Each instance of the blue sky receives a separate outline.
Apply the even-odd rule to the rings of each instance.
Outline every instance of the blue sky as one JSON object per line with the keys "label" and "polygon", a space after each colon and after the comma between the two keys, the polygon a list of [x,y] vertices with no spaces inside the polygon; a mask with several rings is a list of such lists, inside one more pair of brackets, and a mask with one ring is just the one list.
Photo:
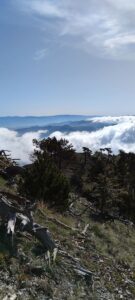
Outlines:
{"label": "blue sky", "polygon": [[135,0],[130,1],[124,0],[32,0],[0,0],[0,105],[0,115],[33,115],[68,114],[109,114],[113,115],[126,114],[135,114]]}

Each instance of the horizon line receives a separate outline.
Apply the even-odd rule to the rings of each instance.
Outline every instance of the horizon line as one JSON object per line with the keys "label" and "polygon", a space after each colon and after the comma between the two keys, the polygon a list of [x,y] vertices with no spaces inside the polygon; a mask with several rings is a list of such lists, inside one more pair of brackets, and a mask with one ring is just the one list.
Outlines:
{"label": "horizon line", "polygon": [[32,115],[34,114],[30,115],[0,115],[0,118],[28,118],[32,117],[30,118],[47,117],[55,117],[70,116],[91,117],[104,117],[109,116],[113,117],[128,116],[135,116],[134,112],[133,114],[113,114],[115,113],[111,114],[66,114],[62,113],[64,114],[55,114],[39,115]]}

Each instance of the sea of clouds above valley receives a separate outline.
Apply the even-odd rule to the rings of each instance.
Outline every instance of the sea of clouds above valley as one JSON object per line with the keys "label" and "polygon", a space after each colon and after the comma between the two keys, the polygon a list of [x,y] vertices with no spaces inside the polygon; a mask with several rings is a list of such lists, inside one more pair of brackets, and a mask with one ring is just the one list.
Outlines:
{"label": "sea of clouds above valley", "polygon": [[46,132],[47,131],[42,131],[32,132],[26,133],[20,136],[16,131],[10,130],[6,128],[0,128],[0,147],[1,149],[10,150],[11,152],[12,158],[20,159],[20,163],[22,164],[26,164],[30,162],[30,156],[32,153],[34,149],[33,143],[33,139],[40,139],[42,134]]}
{"label": "sea of clouds above valley", "polygon": [[[103,128],[93,132],[83,131],[66,132],[64,133],[57,131],[53,132],[50,136],[51,137],[55,136],[57,139],[64,138],[68,140],[73,144],[74,148],[78,151],[82,151],[82,147],[88,147],[92,150],[95,151],[105,147],[110,147],[116,155],[120,149],[124,150],[126,152],[135,152],[135,116],[107,117],[98,117],[86,120],[89,122],[90,120],[96,124],[100,122],[106,124]],[[0,128],[0,148],[10,150],[13,158],[20,158],[21,164],[30,163],[30,155],[34,149],[33,142],[32,144],[33,139],[41,139],[43,134],[47,132],[45,131],[28,132],[21,135],[19,135],[16,131],[10,130],[6,128]]]}

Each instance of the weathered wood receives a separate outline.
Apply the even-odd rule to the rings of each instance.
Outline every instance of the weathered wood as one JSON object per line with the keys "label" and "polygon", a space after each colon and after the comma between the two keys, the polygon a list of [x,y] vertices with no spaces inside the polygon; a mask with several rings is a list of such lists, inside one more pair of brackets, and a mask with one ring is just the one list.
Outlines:
{"label": "weathered wood", "polygon": [[63,256],[68,258],[77,263],[80,261],[79,258],[76,258],[71,255],[67,252],[62,250],[59,250],[59,253]]}
{"label": "weathered wood", "polygon": [[9,192],[3,191],[1,188],[0,191],[1,197],[5,197],[6,199],[10,199],[11,203],[12,201],[12,206],[14,202],[17,202],[17,204],[22,206],[22,207],[29,203],[30,206],[31,203],[27,198],[23,197],[18,194],[14,194]]}
{"label": "weathered wood", "polygon": [[86,224],[83,231],[82,232],[83,235],[85,235],[89,226],[89,224]]}
{"label": "weathered wood", "polygon": [[71,266],[71,267],[74,271],[75,273],[76,271],[77,275],[84,277],[86,278],[84,279],[90,280],[93,284],[93,277],[95,277],[95,274],[91,271],[85,268],[80,265],[80,260],[78,258],[71,256],[68,252],[60,250],[59,249],[59,254],[60,254],[66,258],[72,261],[70,262],[69,262]]}
{"label": "weathered wood", "polygon": [[13,235],[15,231],[16,217],[16,213],[10,213],[9,216],[9,218],[7,226],[7,234],[11,234],[10,233]]}
{"label": "weathered wood", "polygon": [[48,250],[52,250],[51,251],[55,249],[53,248],[56,248],[55,244],[52,240],[48,229],[44,227],[40,227],[40,226],[37,228],[36,229],[33,225],[33,233],[36,238],[40,241],[47,251]]}
{"label": "weathered wood", "polygon": [[74,269],[75,272],[79,275],[83,276],[87,276],[92,277],[93,276],[93,272],[89,271],[89,270],[84,268],[80,266],[79,267],[75,266]]}
{"label": "weathered wood", "polygon": [[12,238],[15,231],[16,222],[20,231],[25,231],[34,236],[41,242],[43,246],[46,251],[52,251],[57,248],[55,244],[50,235],[48,228],[41,226],[33,221],[33,216],[31,211],[27,211],[27,215],[25,214],[25,210],[23,206],[23,208],[18,205],[15,206],[15,202],[14,204],[5,197],[1,195],[0,198],[0,216],[3,222],[4,223],[8,222],[7,225],[7,234],[11,234]]}

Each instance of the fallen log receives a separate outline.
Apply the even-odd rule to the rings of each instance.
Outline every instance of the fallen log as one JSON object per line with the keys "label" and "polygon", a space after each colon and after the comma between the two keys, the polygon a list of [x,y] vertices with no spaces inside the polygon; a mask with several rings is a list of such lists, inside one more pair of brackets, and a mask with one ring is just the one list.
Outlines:
{"label": "fallen log", "polygon": [[67,262],[69,263],[67,264],[71,266],[69,267],[79,276],[83,277],[86,281],[86,282],[91,284],[92,288],[93,291],[94,289],[94,282],[93,278],[99,278],[96,275],[96,274],[89,270],[81,266],[80,261],[78,258],[71,256],[68,252],[60,250],[59,249],[59,254],[72,261]]}
{"label": "fallen log", "polygon": [[67,258],[72,260],[73,261],[77,263],[79,262],[79,258],[76,258],[71,255],[65,251],[61,250],[59,250],[59,252],[62,256],[67,257]]}
{"label": "fallen log", "polygon": [[56,247],[54,242],[51,237],[48,229],[34,222],[33,218],[32,211],[27,210],[27,215],[25,215],[25,212],[24,207],[16,206],[10,201],[5,197],[4,198],[1,194],[0,201],[0,216],[2,220],[2,222],[6,225],[7,222],[7,233],[11,235],[12,239],[12,243],[13,241],[13,236],[15,232],[15,226],[17,226],[19,231],[25,231],[34,236],[40,241],[44,249],[44,250],[48,252],[48,256],[50,257],[50,251],[53,252],[54,258],[55,259],[57,251],[56,252],[57,247]]}
{"label": "fallen log", "polygon": [[74,270],[78,275],[89,277],[92,277],[94,275],[93,272],[90,271],[80,266],[78,267],[76,267],[75,265]]}

